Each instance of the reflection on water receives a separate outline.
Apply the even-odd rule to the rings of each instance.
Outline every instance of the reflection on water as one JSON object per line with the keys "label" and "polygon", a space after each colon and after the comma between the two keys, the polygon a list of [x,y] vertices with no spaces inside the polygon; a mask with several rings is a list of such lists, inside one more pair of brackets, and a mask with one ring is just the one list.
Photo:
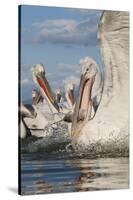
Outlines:
{"label": "reflection on water", "polygon": [[64,158],[54,157],[54,159],[50,158],[51,159],[46,159],[43,155],[37,154],[33,156],[27,153],[28,154],[22,154],[21,169],[21,194],[33,194],[50,193],[63,192],[86,191],[94,190],[111,189],[119,189],[128,188],[129,181],[128,176],[129,171],[128,166],[129,158],[99,158],[95,159],[83,158]]}

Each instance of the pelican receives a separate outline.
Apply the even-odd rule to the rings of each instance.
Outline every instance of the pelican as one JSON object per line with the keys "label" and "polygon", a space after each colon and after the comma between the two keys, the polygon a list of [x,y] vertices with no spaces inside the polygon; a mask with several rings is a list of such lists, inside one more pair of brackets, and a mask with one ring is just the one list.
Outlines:
{"label": "pelican", "polygon": [[57,89],[56,94],[56,102],[59,104],[62,100],[62,94],[60,89]]}
{"label": "pelican", "polygon": [[45,112],[46,114],[51,113],[51,116],[56,116],[57,118],[57,119],[61,120],[62,116],[67,113],[71,110],[72,110],[74,102],[73,91],[74,86],[73,85],[72,83],[67,84],[67,85],[65,88],[66,97],[67,103],[63,102],[63,98],[62,98],[60,89],[57,90],[55,98],[49,83],[48,82],[46,78],[46,73],[43,65],[41,64],[36,64],[32,69],[32,73],[33,79],[39,90],[40,90],[41,94],[45,100],[47,104],[49,107],[49,111],[47,113],[46,110],[45,108]]}
{"label": "pelican", "polygon": [[73,83],[70,82],[70,83],[65,84],[65,99],[62,97],[60,102],[58,103],[60,110],[60,112],[64,114],[65,115],[68,113],[73,112],[74,104],[74,87]]}
{"label": "pelican", "polygon": [[[64,116],[66,115],[66,113],[70,112],[70,109],[66,108],[62,103],[60,97],[60,102],[57,103],[56,99],[55,99],[49,84],[45,76],[45,72],[44,67],[42,64],[36,64],[32,69],[32,73],[34,82],[35,82],[39,90],[35,89],[32,92],[32,106],[34,109],[36,113],[36,117],[31,117],[27,116],[24,118],[24,122],[27,128],[24,133],[24,131],[21,131],[25,134],[25,138],[29,131],[32,136],[40,137],[44,137],[47,135],[51,135],[52,131],[52,127],[57,125],[58,123],[57,129],[60,125],[59,129],[61,128],[60,124],[58,122],[64,123],[67,124],[68,120],[66,120]],[[73,101],[71,91],[72,93],[72,86],[71,84],[71,88],[67,87],[66,95],[69,90],[69,97],[67,98],[69,101],[69,104]],[[57,95],[61,97],[61,91],[58,90],[58,91],[56,95],[57,98]],[[70,129],[70,123],[69,125],[69,131]],[[71,100],[68,99],[71,97]]]}
{"label": "pelican", "polygon": [[[32,92],[32,105],[21,105],[20,108],[20,115],[22,119],[20,123],[21,130],[20,131],[20,139],[27,138],[27,136],[36,136],[36,138],[44,137],[45,136],[44,131],[46,126],[48,126],[50,122],[53,122],[53,116],[48,113],[47,112],[49,108],[48,104],[44,99],[42,95],[39,90],[35,89],[33,89]],[[34,111],[34,116],[33,113],[33,109]]]}
{"label": "pelican", "polygon": [[[102,74],[100,71],[100,70],[97,64],[93,59],[89,57],[85,57],[85,58],[80,59],[80,63],[79,63],[81,70],[82,77],[85,76],[86,76],[85,81],[86,81],[88,81],[89,84],[89,81],[88,79],[91,78],[91,76],[94,76],[92,82],[92,86],[94,87],[91,87],[91,91],[90,98],[91,99],[90,104],[92,104],[91,107],[91,116],[95,116],[93,115],[95,114],[101,99],[103,87]],[[84,89],[88,85],[87,82],[84,83],[86,84],[83,85]],[[82,109],[81,108],[80,113],[82,113]],[[82,93],[83,96],[86,93]],[[84,82],[84,80],[82,81]],[[88,78],[87,77],[88,75]]]}
{"label": "pelican", "polygon": [[59,107],[54,97],[53,93],[49,84],[46,78],[45,73],[44,67],[43,64],[36,64],[32,69],[32,73],[33,79],[39,89],[41,93],[48,105],[51,113],[53,114],[54,113],[58,113],[59,111]]}
{"label": "pelican", "polygon": [[74,85],[71,81],[70,83],[65,84],[65,89],[66,93],[65,96],[67,101],[68,107],[72,110],[73,110],[74,102]]}
{"label": "pelican", "polygon": [[103,83],[102,94],[94,114],[92,116],[92,99],[91,97],[93,88],[98,72],[96,68],[95,62],[91,61],[84,65],[81,62],[81,76],[80,81],[79,92],[78,97],[76,102],[73,116],[71,132],[72,141],[85,146],[98,143],[108,144],[112,141],[113,145],[115,140],[121,146],[123,145],[123,141],[128,143],[128,97],[129,99],[128,91],[128,87],[129,79],[128,75],[129,57],[129,13],[120,11],[104,11],[100,19],[98,29],[98,36],[103,64]]}
{"label": "pelican", "polygon": [[42,137],[43,135],[45,126],[47,126],[49,122],[48,119],[46,119],[42,112],[41,112],[39,108],[40,108],[41,103],[43,100],[43,98],[38,90],[34,89],[33,91],[32,89],[32,105],[24,105],[22,104],[19,109],[20,129],[20,138],[23,139],[29,137],[27,136],[31,136]]}
{"label": "pelican", "polygon": [[20,128],[19,135],[21,139],[23,139],[27,137],[27,136],[31,136],[31,132],[26,122],[25,123],[25,118],[35,119],[34,118],[36,117],[36,113],[33,107],[29,105],[26,106],[25,104],[25,106],[22,104],[19,109],[19,117],[20,123],[19,121],[20,126],[19,126]]}

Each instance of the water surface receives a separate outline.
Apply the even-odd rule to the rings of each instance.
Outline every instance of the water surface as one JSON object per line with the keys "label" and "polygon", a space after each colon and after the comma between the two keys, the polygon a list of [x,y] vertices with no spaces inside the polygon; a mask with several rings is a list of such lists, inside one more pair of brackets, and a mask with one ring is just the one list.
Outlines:
{"label": "water surface", "polygon": [[108,158],[109,157],[101,158],[90,158],[90,156],[81,156],[67,155],[61,156],[55,153],[52,157],[48,154],[40,153],[22,153],[21,157],[21,193],[25,195],[30,194],[52,193],[63,192],[90,191],[95,190],[118,189],[124,189],[128,188],[129,184],[128,175],[129,171],[128,166],[129,161],[128,157],[124,157]]}

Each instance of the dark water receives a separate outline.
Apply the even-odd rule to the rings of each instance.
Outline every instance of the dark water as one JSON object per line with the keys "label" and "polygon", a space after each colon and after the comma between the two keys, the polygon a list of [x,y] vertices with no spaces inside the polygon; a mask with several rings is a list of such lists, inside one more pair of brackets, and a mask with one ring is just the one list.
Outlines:
{"label": "dark water", "polygon": [[129,182],[128,175],[129,171],[128,167],[129,161],[128,157],[108,158],[95,158],[72,156],[66,155],[63,157],[56,155],[52,156],[46,155],[42,153],[22,153],[21,166],[21,193],[25,195],[30,194],[52,193],[63,192],[90,191],[94,190],[119,189],[123,189],[128,188]]}

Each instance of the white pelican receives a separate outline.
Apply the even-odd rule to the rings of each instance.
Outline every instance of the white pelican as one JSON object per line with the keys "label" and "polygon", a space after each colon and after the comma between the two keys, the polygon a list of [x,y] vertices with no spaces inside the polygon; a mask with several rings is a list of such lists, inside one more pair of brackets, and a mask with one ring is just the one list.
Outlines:
{"label": "white pelican", "polygon": [[74,85],[71,81],[70,83],[65,84],[65,91],[66,91],[65,95],[69,109],[73,110],[74,102]]}
{"label": "white pelican", "polygon": [[58,103],[60,112],[64,114],[65,115],[68,113],[73,112],[74,102],[74,93],[73,95],[74,91],[74,87],[73,83],[68,83],[70,84],[65,84],[65,100],[62,96],[61,99],[62,100]]}
{"label": "white pelican", "polygon": [[19,109],[20,116],[18,117],[21,119],[20,124],[20,138],[23,139],[28,137],[26,136],[31,136],[42,137],[43,135],[45,126],[47,126],[49,122],[48,119],[46,119],[43,113],[44,112],[41,112],[39,108],[40,108],[41,103],[43,100],[43,99],[39,91],[35,89],[32,92],[32,105],[21,105]]}
{"label": "white pelican", "polygon": [[[45,76],[45,73],[44,68],[42,64],[36,64],[32,70],[33,79],[38,87],[39,90],[34,89],[32,92],[32,106],[34,109],[36,113],[36,117],[32,118],[31,119],[28,115],[24,118],[24,122],[27,127],[27,133],[25,130],[25,138],[26,136],[26,132],[28,135],[28,130],[32,136],[41,137],[45,137],[45,136],[52,133],[52,131],[50,132],[45,130],[45,129],[50,130],[50,126],[52,129],[53,124],[57,125],[58,124],[59,126],[58,122],[63,122],[63,120],[66,125],[70,116],[72,122],[72,118],[71,115],[67,116],[67,117],[67,121],[65,117],[66,113],[71,112],[71,107],[69,110],[68,106],[64,106],[60,99],[60,103],[57,103],[52,92],[49,84]],[[71,88],[67,87],[66,94],[68,97],[65,98],[68,100],[68,104],[72,106],[73,99],[71,94],[73,89],[73,87],[71,84]],[[58,97],[60,93],[60,97],[61,97],[61,93],[58,89]],[[70,130],[70,123],[69,125],[68,124]],[[68,93],[70,94],[68,96],[67,93]]]}
{"label": "white pelican", "polygon": [[100,19],[98,30],[98,37],[100,45],[101,53],[103,64],[103,89],[102,96],[97,109],[95,115],[91,117],[91,113],[92,103],[91,94],[97,73],[96,67],[94,62],[90,62],[89,66],[83,65],[81,63],[81,77],[80,82],[79,95],[75,106],[72,125],[71,134],[73,142],[77,142],[83,144],[83,146],[99,143],[107,144],[111,141],[113,145],[116,140],[119,145],[123,145],[122,141],[127,142],[128,146],[128,103],[129,99],[128,90],[129,79],[128,75],[129,57],[129,13],[120,11],[104,11]]}
{"label": "white pelican", "polygon": [[21,106],[20,104],[19,111],[19,121],[20,119],[19,125],[20,129],[19,134],[21,135],[19,135],[21,139],[23,139],[27,137],[27,136],[31,136],[31,132],[26,122],[25,123],[25,118],[35,119],[34,118],[36,117],[36,113],[33,107],[29,105],[25,106],[22,104]]}
{"label": "white pelican", "polygon": [[46,78],[45,73],[44,66],[41,64],[36,64],[32,69],[32,73],[33,79],[36,84],[42,95],[46,101],[49,107],[50,111],[53,115],[53,113],[58,113],[59,111],[59,107],[57,103],[53,93],[49,84]]}
{"label": "white pelican", "polygon": [[56,102],[59,104],[62,100],[62,94],[60,89],[57,89],[56,94]]}
{"label": "white pelican", "polygon": [[[80,59],[80,62],[81,74],[86,74],[86,75],[91,77],[91,75],[92,77],[94,72],[94,85],[92,81],[93,88],[92,86],[92,88],[91,95],[90,95],[92,107],[91,105],[91,116],[95,116],[94,115],[97,109],[100,102],[102,96],[103,84],[102,77],[102,73],[101,73],[99,68],[97,64],[92,58],[87,57]],[[84,83],[87,84],[83,86],[85,86],[88,84]],[[79,111],[82,112],[82,111],[83,110]],[[84,96],[84,93],[83,94]]]}
{"label": "white pelican", "polygon": [[47,80],[46,77],[46,75],[44,67],[42,64],[36,64],[32,69],[32,71],[33,79],[35,83],[40,91],[42,96],[43,96],[49,107],[49,111],[46,111],[45,107],[44,110],[45,110],[44,112],[48,114],[51,113],[51,116],[57,116],[55,117],[59,120],[61,120],[63,115],[60,114],[65,114],[69,112],[72,108],[74,103],[73,90],[73,84],[69,83],[65,88],[67,104],[62,100],[61,91],[58,89],[56,93],[56,94],[55,98],[54,95],[51,89],[50,85]]}

